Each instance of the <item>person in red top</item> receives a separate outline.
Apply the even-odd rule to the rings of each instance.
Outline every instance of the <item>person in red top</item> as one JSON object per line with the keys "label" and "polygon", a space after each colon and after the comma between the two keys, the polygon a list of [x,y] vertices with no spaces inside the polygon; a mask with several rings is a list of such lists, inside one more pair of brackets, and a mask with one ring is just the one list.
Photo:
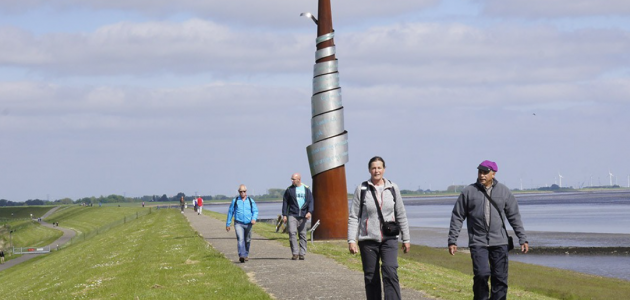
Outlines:
{"label": "person in red top", "polygon": [[201,196],[197,199],[198,210],[197,211],[199,216],[201,214],[203,206],[203,200]]}

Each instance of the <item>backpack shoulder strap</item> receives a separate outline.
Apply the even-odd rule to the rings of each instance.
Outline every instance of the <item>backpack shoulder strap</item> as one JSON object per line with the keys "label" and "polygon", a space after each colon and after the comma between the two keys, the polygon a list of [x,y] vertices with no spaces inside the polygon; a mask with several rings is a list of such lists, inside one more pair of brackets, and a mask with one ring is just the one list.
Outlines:
{"label": "backpack shoulder strap", "polygon": [[251,198],[248,196],[247,198],[249,201],[251,212],[253,218],[253,207]]}
{"label": "backpack shoulder strap", "polygon": [[388,180],[392,187],[391,188],[391,192],[393,196],[393,200],[395,204],[396,201],[396,192],[392,182],[390,182],[392,181],[388,179]]}
{"label": "backpack shoulder strap", "polygon": [[388,180],[392,186],[391,192],[392,192],[394,204],[394,216],[397,223],[397,218],[396,201],[396,191],[392,182],[388,179]]}
{"label": "backpack shoulder strap", "polygon": [[362,212],[365,201],[365,196],[368,188],[368,184],[367,181],[365,181],[361,184],[360,203],[360,208],[358,218],[360,220],[362,216]]}

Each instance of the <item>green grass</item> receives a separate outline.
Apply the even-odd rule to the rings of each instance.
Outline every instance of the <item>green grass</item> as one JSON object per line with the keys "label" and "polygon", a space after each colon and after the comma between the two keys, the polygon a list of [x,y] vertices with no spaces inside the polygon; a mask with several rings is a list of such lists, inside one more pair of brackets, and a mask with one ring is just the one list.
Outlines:
{"label": "green grass", "polygon": [[58,222],[61,227],[69,228],[75,230],[78,234],[91,232],[103,226],[122,219],[127,216],[135,214],[142,211],[148,210],[151,208],[143,208],[140,206],[123,206],[119,207],[115,206],[107,206],[101,207],[95,206],[91,207],[73,206],[66,206],[59,209],[45,220],[50,223]]}
{"label": "green grass", "polygon": [[[63,233],[59,230],[51,229],[41,225],[40,223],[31,219],[29,214],[33,214],[33,218],[40,217],[54,207],[50,206],[39,206],[35,207],[6,207],[0,208],[0,219],[3,220],[0,227],[0,249],[4,249],[6,261],[19,257],[19,255],[15,256],[9,254],[11,239],[14,247],[40,247],[49,245],[59,238]],[[9,231],[13,231],[12,235]]]}
{"label": "green grass", "polygon": [[[630,298],[630,282],[622,280],[591,275],[565,270],[511,261],[510,266],[509,284],[509,299],[623,299]],[[422,291],[432,296],[442,299],[472,299],[472,266],[470,255],[465,253],[458,253],[454,256],[449,255],[446,248],[442,249],[413,245],[410,253],[406,254],[399,253],[399,275],[402,285]],[[309,251],[327,256],[354,270],[361,271],[360,255],[349,255],[346,241],[316,241],[314,246],[309,241]],[[254,227],[255,232],[289,246],[288,235],[275,232],[275,226],[263,223],[258,223]],[[218,213],[206,213],[220,220],[225,220],[226,216]]]}
{"label": "green grass", "polygon": [[[261,288],[251,283],[244,271],[211,247],[191,228],[187,221],[176,209],[163,209],[155,212],[112,229],[91,239],[89,243],[81,243],[34,259],[0,272],[0,293],[3,299],[266,299],[271,299]],[[66,218],[64,222],[71,222],[73,218]]]}
{"label": "green grass", "polygon": [[[35,221],[27,220],[22,219],[22,220],[8,222],[4,226],[0,227],[0,249],[4,249],[5,255],[5,261],[11,260],[21,256],[22,255],[11,255],[10,245],[11,239],[14,247],[40,247],[49,245],[63,235],[62,231],[51,229],[44,226]],[[14,231],[11,237],[9,233],[10,229]]]}
{"label": "green grass", "polygon": [[0,224],[4,223],[8,219],[30,219],[30,214],[32,214],[34,219],[43,216],[47,212],[55,206],[8,206],[6,207],[0,207]]}
{"label": "green grass", "polygon": [[[13,246],[18,247],[35,247],[46,246],[52,243],[60,237],[61,237],[63,233],[62,231],[49,228],[43,226],[37,221],[23,220],[8,223],[11,225],[10,229],[5,228],[0,230],[0,233],[3,238],[7,238],[6,242],[9,242],[8,230],[13,230],[12,238]],[[4,245],[9,245],[8,243]]]}

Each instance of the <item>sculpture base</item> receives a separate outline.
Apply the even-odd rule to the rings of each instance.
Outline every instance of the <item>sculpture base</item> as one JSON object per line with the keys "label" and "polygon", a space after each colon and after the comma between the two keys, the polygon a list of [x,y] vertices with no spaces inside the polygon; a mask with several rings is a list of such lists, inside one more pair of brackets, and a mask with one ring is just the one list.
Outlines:
{"label": "sculpture base", "polygon": [[320,219],[320,224],[315,231],[313,236],[315,240],[347,239],[348,221],[348,200],[346,180],[345,166],[341,166],[318,174],[313,177],[313,182],[314,210],[312,218],[313,223]]}

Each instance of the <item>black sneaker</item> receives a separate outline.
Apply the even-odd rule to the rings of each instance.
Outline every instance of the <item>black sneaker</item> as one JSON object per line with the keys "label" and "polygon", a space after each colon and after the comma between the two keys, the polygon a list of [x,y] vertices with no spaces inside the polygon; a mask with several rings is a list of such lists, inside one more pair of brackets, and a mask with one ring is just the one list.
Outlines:
{"label": "black sneaker", "polygon": [[297,260],[298,259],[298,255],[293,255],[291,259],[293,260]]}
{"label": "black sneaker", "polygon": [[242,263],[246,262],[245,261],[245,258],[243,257],[239,257],[239,261]]}
{"label": "black sneaker", "polygon": [[299,260],[305,260],[305,256],[303,255],[299,255]]}

